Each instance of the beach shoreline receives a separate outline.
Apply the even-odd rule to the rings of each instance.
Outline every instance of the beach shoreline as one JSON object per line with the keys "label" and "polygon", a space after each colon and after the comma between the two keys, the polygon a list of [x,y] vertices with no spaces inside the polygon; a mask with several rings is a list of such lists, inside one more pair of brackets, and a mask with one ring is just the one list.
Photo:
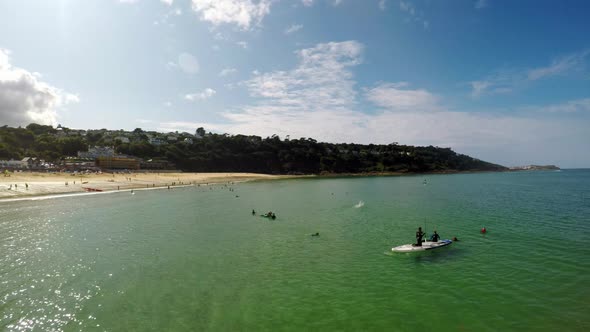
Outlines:
{"label": "beach shoreline", "polygon": [[145,189],[163,189],[195,185],[222,184],[267,180],[276,180],[300,178],[330,178],[353,177],[404,176],[434,175],[472,173],[483,173],[492,171],[453,171],[419,173],[409,172],[381,172],[359,173],[326,173],[310,175],[301,174],[295,175],[278,175],[257,173],[221,172],[208,173],[176,172],[131,172],[109,173],[92,173],[34,172],[25,171],[9,173],[9,176],[0,175],[0,202],[21,200],[36,199],[43,197],[52,197],[95,194],[109,192],[125,191]]}
{"label": "beach shoreline", "polygon": [[186,173],[180,172],[158,173],[141,173],[137,172],[123,173],[76,173],[13,172],[8,176],[0,175],[0,202],[36,198],[46,196],[56,197],[62,195],[82,195],[92,193],[112,192],[145,189],[171,188],[195,185],[222,184],[251,181],[287,179],[302,176],[273,175],[254,173]]}

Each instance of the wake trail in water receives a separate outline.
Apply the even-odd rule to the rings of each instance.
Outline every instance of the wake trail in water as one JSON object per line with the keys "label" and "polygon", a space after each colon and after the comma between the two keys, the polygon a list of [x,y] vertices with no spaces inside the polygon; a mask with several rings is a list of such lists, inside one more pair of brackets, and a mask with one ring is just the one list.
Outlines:
{"label": "wake trail in water", "polygon": [[360,200],[355,206],[354,204],[354,208],[360,208],[364,206],[364,201]]}

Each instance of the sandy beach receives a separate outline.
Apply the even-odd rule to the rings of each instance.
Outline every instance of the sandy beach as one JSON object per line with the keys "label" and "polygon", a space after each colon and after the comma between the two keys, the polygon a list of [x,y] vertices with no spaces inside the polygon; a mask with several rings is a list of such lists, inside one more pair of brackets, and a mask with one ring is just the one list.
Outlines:
{"label": "sandy beach", "polygon": [[292,176],[249,173],[134,173],[113,174],[109,173],[93,174],[48,173],[30,172],[15,172],[8,176],[0,175],[0,200],[30,197],[47,195],[113,191],[133,189],[162,188],[191,185],[250,181],[255,180],[268,180],[288,178]]}

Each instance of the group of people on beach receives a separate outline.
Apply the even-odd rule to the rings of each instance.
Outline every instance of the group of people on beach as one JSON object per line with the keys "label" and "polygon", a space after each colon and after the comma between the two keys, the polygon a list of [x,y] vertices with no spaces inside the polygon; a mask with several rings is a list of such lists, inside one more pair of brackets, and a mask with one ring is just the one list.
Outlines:
{"label": "group of people on beach", "polygon": [[[28,191],[29,186],[28,183],[25,183],[25,187]],[[18,188],[18,184],[14,184],[14,189],[17,190]],[[12,190],[13,186],[11,183],[8,189],[8,190]]]}

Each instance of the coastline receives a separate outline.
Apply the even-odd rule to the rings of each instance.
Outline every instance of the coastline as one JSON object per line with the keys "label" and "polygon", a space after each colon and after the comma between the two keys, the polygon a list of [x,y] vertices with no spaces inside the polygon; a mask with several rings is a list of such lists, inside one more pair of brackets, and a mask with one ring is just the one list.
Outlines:
{"label": "coastline", "polygon": [[300,177],[305,176],[273,175],[253,173],[184,173],[180,172],[164,173],[115,173],[87,174],[50,173],[32,172],[16,172],[6,176],[0,175],[0,202],[7,201],[24,200],[43,197],[52,197],[97,194],[111,192],[147,189],[161,189],[171,187],[181,187],[193,185],[201,185],[264,180],[273,180]]}
{"label": "coastline", "polygon": [[128,173],[73,174],[65,173],[21,172],[10,173],[10,177],[0,175],[0,202],[62,197],[82,195],[102,194],[112,192],[121,192],[133,190],[146,190],[184,187],[194,185],[223,184],[241,182],[303,178],[319,178],[363,177],[435,175],[498,172],[515,172],[523,170],[474,170],[468,171],[446,170],[434,172],[379,172],[357,173],[331,173],[313,174],[279,175],[256,173],[241,173],[237,172],[227,173],[216,172],[212,173],[171,172],[157,173],[132,172]]}

